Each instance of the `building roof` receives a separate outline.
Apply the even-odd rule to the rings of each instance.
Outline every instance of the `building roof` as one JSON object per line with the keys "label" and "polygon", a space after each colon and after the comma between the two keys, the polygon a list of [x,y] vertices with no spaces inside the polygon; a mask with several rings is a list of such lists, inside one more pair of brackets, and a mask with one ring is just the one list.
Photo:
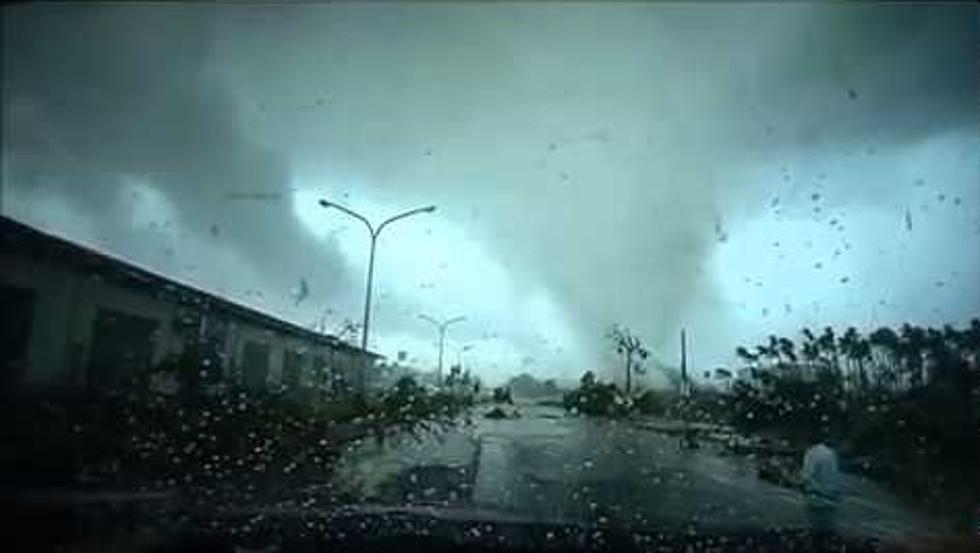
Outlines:
{"label": "building roof", "polygon": [[94,278],[100,278],[124,287],[152,292],[156,297],[165,297],[186,305],[192,305],[204,310],[222,312],[241,320],[246,320],[261,326],[320,344],[378,358],[383,356],[351,345],[332,335],[319,333],[252,308],[165,276],[95,249],[72,242],[0,214],[0,252],[15,252],[37,261],[67,263],[77,266]]}

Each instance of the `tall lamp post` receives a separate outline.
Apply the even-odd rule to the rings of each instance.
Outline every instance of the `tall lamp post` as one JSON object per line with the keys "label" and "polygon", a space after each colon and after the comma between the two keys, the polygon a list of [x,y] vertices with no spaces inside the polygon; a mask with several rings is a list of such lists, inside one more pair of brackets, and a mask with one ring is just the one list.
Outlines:
{"label": "tall lamp post", "polygon": [[383,221],[375,228],[367,218],[344,206],[321,198],[318,203],[325,208],[335,208],[361,221],[367,228],[371,237],[363,320],[363,327],[361,339],[361,348],[366,351],[368,342],[369,327],[375,253],[378,236],[387,225],[395,221],[418,214],[435,212],[436,207],[431,205],[424,207],[412,209],[393,216]]}
{"label": "tall lamp post", "polygon": [[439,352],[437,378],[438,384],[441,385],[443,381],[442,375],[443,369],[443,361],[445,338],[447,328],[452,324],[465,320],[465,316],[461,316],[446,320],[441,322],[433,318],[426,315],[419,315],[420,319],[425,320],[436,326],[439,332]]}

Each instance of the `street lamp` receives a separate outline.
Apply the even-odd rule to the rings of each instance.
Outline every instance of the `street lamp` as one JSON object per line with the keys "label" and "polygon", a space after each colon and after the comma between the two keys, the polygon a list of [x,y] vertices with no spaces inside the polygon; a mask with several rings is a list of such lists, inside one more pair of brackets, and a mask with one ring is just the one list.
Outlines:
{"label": "street lamp", "polygon": [[467,317],[461,316],[446,320],[441,322],[431,317],[420,314],[419,318],[427,321],[436,326],[439,332],[439,352],[437,378],[438,385],[442,385],[443,356],[444,352],[445,337],[447,328],[452,324],[463,321]]}
{"label": "street lamp", "polygon": [[386,219],[375,228],[367,218],[342,205],[321,198],[318,203],[325,208],[335,208],[363,222],[369,231],[371,239],[367,277],[363,321],[363,327],[361,339],[361,348],[366,351],[368,340],[374,264],[377,239],[385,226],[397,220],[421,213],[431,213],[435,211],[435,206],[428,206],[409,210]]}

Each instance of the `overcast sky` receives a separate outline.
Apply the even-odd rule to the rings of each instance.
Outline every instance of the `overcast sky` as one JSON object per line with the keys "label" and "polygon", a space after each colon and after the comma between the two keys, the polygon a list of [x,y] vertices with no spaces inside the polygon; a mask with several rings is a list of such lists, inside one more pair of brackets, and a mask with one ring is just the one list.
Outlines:
{"label": "overcast sky", "polygon": [[[696,370],[732,363],[734,346],[803,326],[962,323],[980,313],[980,156],[977,91],[978,13],[973,6],[712,4],[685,6],[573,3],[503,4],[246,5],[12,6],[3,7],[3,213],[305,326],[324,316],[330,329],[361,317],[368,237],[358,221],[316,205],[323,196],[379,219],[409,208],[435,203],[437,212],[393,223],[379,241],[371,347],[392,357],[402,349],[423,368],[433,363],[435,332],[418,315],[468,317],[450,330],[449,360],[466,343],[465,359],[490,381],[524,370],[545,377],[575,378],[586,368],[608,373],[615,365],[603,333],[615,322],[631,326],[663,363],[677,363],[679,330],[686,326]],[[296,303],[302,278],[310,292]]]}

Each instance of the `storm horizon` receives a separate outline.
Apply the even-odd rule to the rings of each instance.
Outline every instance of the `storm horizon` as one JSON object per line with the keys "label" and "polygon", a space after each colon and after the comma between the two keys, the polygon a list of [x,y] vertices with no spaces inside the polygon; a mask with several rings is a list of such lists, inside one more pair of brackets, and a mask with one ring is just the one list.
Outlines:
{"label": "storm horizon", "polygon": [[[3,119],[2,214],[301,325],[323,325],[331,332],[361,319],[369,237],[361,223],[317,201],[335,201],[378,221],[407,209],[434,204],[437,209],[393,224],[380,235],[369,348],[428,370],[434,365],[436,332],[418,316],[467,318],[450,329],[450,349],[489,383],[523,372],[571,381],[588,369],[618,379],[618,361],[605,333],[614,324],[626,325],[646,342],[657,365],[676,365],[682,327],[690,339],[691,365],[700,371],[734,364],[734,346],[759,342],[769,334],[795,335],[802,326],[961,325],[980,314],[980,251],[962,246],[980,235],[980,145],[977,133],[977,16],[972,5],[735,5],[689,6],[626,4],[419,4],[399,5],[161,5],[121,6],[23,5],[3,7]],[[647,384],[666,384],[663,371],[648,371]]]}

